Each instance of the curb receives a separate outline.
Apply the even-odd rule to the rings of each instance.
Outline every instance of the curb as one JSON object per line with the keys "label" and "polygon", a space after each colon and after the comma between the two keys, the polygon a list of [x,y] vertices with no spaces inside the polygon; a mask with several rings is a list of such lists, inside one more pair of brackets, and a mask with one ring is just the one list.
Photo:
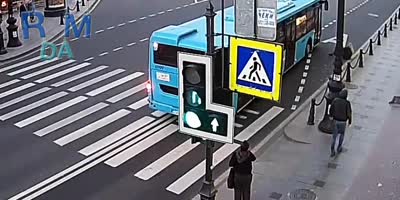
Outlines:
{"label": "curb", "polygon": [[[3,64],[7,64],[7,63],[19,58],[21,58],[27,56],[40,49],[41,45],[39,45],[25,52],[18,55],[16,55],[12,57],[1,60],[0,61],[1,62],[6,62]],[[92,12],[95,7],[102,1],[100,0],[95,0],[95,2],[91,4],[89,8],[80,16],[76,19],[76,22],[79,23],[82,19],[85,14]],[[60,38],[61,37],[64,31],[64,29],[61,30],[61,31],[52,37],[47,41],[52,42]]]}

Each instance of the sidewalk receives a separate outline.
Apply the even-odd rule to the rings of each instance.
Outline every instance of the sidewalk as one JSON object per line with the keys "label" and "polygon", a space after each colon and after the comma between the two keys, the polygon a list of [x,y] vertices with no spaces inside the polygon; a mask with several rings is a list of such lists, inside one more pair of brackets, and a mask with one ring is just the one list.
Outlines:
{"label": "sidewalk", "polygon": [[[348,88],[349,96],[353,109],[353,124],[347,128],[343,153],[330,159],[330,149],[331,135],[320,132],[317,127],[324,114],[324,104],[316,108],[315,125],[310,127],[306,124],[309,112],[309,105],[284,129],[285,137],[280,138],[259,156],[253,166],[252,200],[289,200],[289,193],[299,189],[305,189],[313,191],[319,200],[350,200],[350,196],[345,195],[351,189],[359,171],[362,171],[364,166],[368,166],[371,162],[365,162],[371,149],[375,147],[375,143],[382,135],[390,135],[384,127],[390,126],[392,131],[400,128],[400,116],[393,117],[395,112],[399,113],[399,107],[388,105],[394,95],[400,96],[400,47],[398,43],[400,36],[400,27],[395,25],[393,31],[388,31],[388,38],[382,38],[382,46],[377,46],[373,56],[364,55],[364,68],[358,68],[352,75],[351,87]],[[375,190],[368,188],[356,188],[367,197],[369,192],[391,193],[400,197],[400,191],[393,180],[392,183],[381,183],[388,188],[397,188],[397,191],[379,191],[377,183],[375,183]],[[219,186],[216,200],[233,200],[233,190],[226,189],[226,180]],[[375,200],[387,200],[375,194]],[[397,168],[397,178],[400,173],[400,169]],[[351,198],[359,200],[367,198]],[[304,200],[311,199],[303,196]],[[318,101],[322,94],[317,97]]]}
{"label": "sidewalk", "polygon": [[[29,29],[30,37],[29,39],[25,40],[23,36],[19,14],[19,11],[13,13],[13,16],[17,19],[17,23],[19,32],[19,39],[23,46],[11,48],[7,48],[8,38],[8,33],[6,28],[8,25],[6,22],[8,15],[3,15],[3,21],[0,26],[3,32],[4,44],[8,53],[0,56],[0,62],[3,62],[11,60],[30,53],[40,48],[43,41],[51,41],[55,39],[61,35],[64,30],[65,25],[60,25],[60,17],[45,17],[45,20],[43,24],[46,34],[46,38],[41,38],[38,30],[34,29]],[[87,14],[91,9],[97,5],[99,0],[91,0],[89,1],[85,0],[85,6],[80,6],[80,12],[77,13],[75,6],[70,6],[70,9],[75,8],[69,12],[74,15],[74,16],[77,21],[85,14]],[[43,13],[45,7],[36,7],[36,11]]]}

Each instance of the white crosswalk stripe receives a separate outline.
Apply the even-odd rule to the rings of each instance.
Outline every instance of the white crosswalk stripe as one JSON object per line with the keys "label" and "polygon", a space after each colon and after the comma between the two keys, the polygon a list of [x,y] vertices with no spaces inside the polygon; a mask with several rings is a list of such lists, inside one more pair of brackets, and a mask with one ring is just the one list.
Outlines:
{"label": "white crosswalk stripe", "polygon": [[6,91],[2,93],[0,93],[0,99],[10,95],[18,92],[29,88],[34,86],[36,85],[32,83],[28,83],[26,84],[25,84],[16,88]]}
{"label": "white crosswalk stripe", "polygon": [[12,80],[1,84],[0,85],[0,89],[11,85],[15,83],[17,83],[21,81],[17,79]]}
{"label": "white crosswalk stripe", "polygon": [[54,142],[59,145],[63,146],[72,142],[78,139],[91,133],[96,130],[114,122],[130,113],[130,111],[122,109],[97,121],[82,128],[78,130],[60,138],[55,141]]}
{"label": "white crosswalk stripe", "polygon": [[130,89],[117,95],[106,100],[107,101],[111,103],[115,103],[124,99],[141,91],[145,89],[145,87],[146,83],[143,83]]}
{"label": "white crosswalk stripe", "polygon": [[73,87],[69,88],[68,90],[72,92],[76,92],[77,91],[95,84],[99,82],[107,79],[112,77],[125,71],[126,70],[121,69],[117,69],[103,75],[90,80]]}
{"label": "white crosswalk stripe", "polygon": [[69,83],[77,80],[84,77],[92,74],[102,70],[108,68],[108,66],[100,66],[98,67],[93,69],[69,78],[63,80],[53,84],[50,86],[57,87],[58,87]]}
{"label": "white crosswalk stripe", "polygon": [[38,90],[36,90],[30,93],[24,95],[12,100],[6,102],[2,104],[0,104],[0,109],[6,108],[7,107],[18,103],[35,96],[41,94],[50,90],[52,89],[47,87],[46,87]]}
{"label": "white crosswalk stripe", "polygon": [[123,84],[127,82],[137,78],[143,75],[145,73],[137,72],[135,73],[130,75],[115,81],[104,86],[96,89],[90,92],[86,93],[87,95],[91,96],[95,96],[105,92],[113,88]]}
{"label": "white crosswalk stripe", "polygon": [[54,58],[54,59],[43,61],[39,63],[34,64],[16,71],[8,73],[7,75],[12,76],[28,71],[42,66],[56,61],[58,60],[58,58]]}
{"label": "white crosswalk stripe", "polygon": [[61,63],[59,63],[50,67],[37,71],[33,73],[31,73],[20,78],[24,79],[28,79],[39,75],[53,70],[64,66],[75,62],[75,60],[68,60],[66,61],[65,61]]}
{"label": "white crosswalk stripe", "polygon": [[1,67],[0,72],[4,72],[9,70],[12,69],[13,69],[26,64],[40,59],[41,57],[42,56],[38,56],[27,60],[22,61],[4,68],[2,68]]}
{"label": "white crosswalk stripe", "polygon": [[148,98],[146,97],[142,99],[128,106],[128,107],[132,109],[137,110],[144,106],[148,104]]}
{"label": "white crosswalk stripe", "polygon": [[83,63],[81,64],[80,64],[70,68],[64,70],[53,74],[40,79],[34,82],[39,83],[43,83],[51,80],[64,75],[80,69],[90,65],[90,63]]}

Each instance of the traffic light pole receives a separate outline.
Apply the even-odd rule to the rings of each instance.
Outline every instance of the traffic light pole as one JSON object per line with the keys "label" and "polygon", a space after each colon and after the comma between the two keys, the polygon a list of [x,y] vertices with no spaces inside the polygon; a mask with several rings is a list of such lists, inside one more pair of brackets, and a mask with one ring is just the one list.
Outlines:
{"label": "traffic light pole", "polygon": [[[205,177],[200,193],[201,200],[215,200],[216,192],[217,192],[215,188],[212,176],[212,170],[211,170],[213,158],[213,152],[214,142],[209,140],[205,140],[205,150],[206,162]],[[214,61],[214,18],[216,14],[214,11],[214,7],[209,0],[209,5],[206,12],[205,16],[206,16],[207,39],[207,54],[212,56]]]}

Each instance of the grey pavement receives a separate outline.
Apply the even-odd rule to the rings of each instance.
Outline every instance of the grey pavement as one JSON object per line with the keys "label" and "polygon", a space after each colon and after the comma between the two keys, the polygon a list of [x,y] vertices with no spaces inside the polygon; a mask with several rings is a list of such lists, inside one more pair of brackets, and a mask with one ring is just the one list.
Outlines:
{"label": "grey pavement", "polygon": [[[395,45],[400,37],[400,28],[396,25],[393,31],[388,32],[388,38],[382,38],[382,46],[376,46],[373,56],[365,55],[364,60],[365,67],[356,69],[352,75],[352,82],[346,85],[349,91],[349,99],[352,103],[353,109],[353,124],[347,128],[344,146],[344,152],[334,158],[330,158],[330,149],[331,135],[320,132],[317,127],[322,118],[324,111],[324,104],[316,108],[316,119],[314,127],[306,124],[309,112],[309,105],[290,123],[285,127],[283,136],[270,146],[259,156],[253,166],[252,200],[262,200],[271,199],[288,200],[290,193],[298,189],[305,189],[313,191],[319,199],[325,200],[392,199],[399,199],[400,195],[399,182],[399,166],[398,141],[399,136],[394,133],[400,128],[399,121],[400,108],[389,104],[393,97],[400,94],[400,46]],[[233,190],[226,189],[226,173],[216,180],[218,187],[217,199],[229,200],[233,198]]]}
{"label": "grey pavement", "polygon": [[[60,17],[45,17],[45,20],[43,24],[45,30],[46,36],[45,38],[41,38],[38,30],[34,29],[29,29],[29,39],[24,39],[23,36],[19,14],[20,14],[18,10],[12,14],[17,20],[16,26],[18,25],[19,34],[19,38],[23,46],[17,47],[7,47],[8,39],[8,33],[6,28],[8,25],[6,22],[8,14],[3,14],[3,20],[0,26],[3,32],[4,44],[8,52],[9,53],[0,56],[0,61],[2,62],[11,60],[30,53],[40,48],[41,44],[45,41],[49,42],[57,38],[64,30],[65,25],[60,25]],[[97,5],[97,0],[92,0],[85,2],[85,6],[80,6],[80,10],[78,13],[75,6],[70,6],[71,10],[70,13],[73,14],[76,20],[80,19],[84,15],[91,11],[92,8]],[[37,6],[36,11],[43,13],[45,7],[41,6]]]}

